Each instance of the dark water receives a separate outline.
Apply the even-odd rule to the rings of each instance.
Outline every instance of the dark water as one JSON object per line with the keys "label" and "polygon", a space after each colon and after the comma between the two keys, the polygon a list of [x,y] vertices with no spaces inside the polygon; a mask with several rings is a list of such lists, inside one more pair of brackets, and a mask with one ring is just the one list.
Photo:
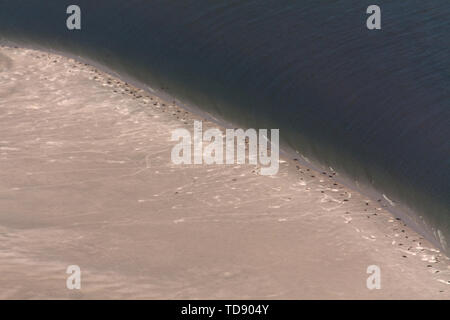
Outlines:
{"label": "dark water", "polygon": [[209,0],[76,0],[82,11],[82,31],[68,31],[66,27],[66,8],[75,1],[55,0],[0,0],[0,37],[28,45],[59,50],[91,59],[155,88],[159,88],[182,101],[195,105],[223,119],[245,127],[280,128],[280,138],[287,147],[336,170],[362,185],[369,186],[415,212],[413,218],[445,246],[450,237],[450,0],[431,0],[375,1],[382,8],[382,31],[369,31],[366,27],[366,10],[373,0],[261,0],[257,1]]}

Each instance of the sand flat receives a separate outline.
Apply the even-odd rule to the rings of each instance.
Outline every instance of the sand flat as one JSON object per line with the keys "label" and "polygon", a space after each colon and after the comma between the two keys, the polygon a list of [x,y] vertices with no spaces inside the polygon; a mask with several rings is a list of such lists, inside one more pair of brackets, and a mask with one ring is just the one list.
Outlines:
{"label": "sand flat", "polygon": [[[332,174],[315,172],[290,159],[284,159],[277,176],[260,176],[257,167],[250,165],[174,165],[170,160],[172,130],[179,128],[193,129],[193,121],[202,119],[171,103],[129,85],[91,66],[63,57],[34,50],[0,47],[0,275],[0,298],[59,298],[63,299],[122,298],[154,299],[241,298],[302,299],[450,298],[450,261],[429,243],[376,203],[336,182]],[[66,267],[77,264],[82,269],[82,290],[66,289]],[[372,264],[381,268],[381,290],[370,290],[366,288],[367,268]],[[218,127],[213,123],[204,121],[204,127]]]}

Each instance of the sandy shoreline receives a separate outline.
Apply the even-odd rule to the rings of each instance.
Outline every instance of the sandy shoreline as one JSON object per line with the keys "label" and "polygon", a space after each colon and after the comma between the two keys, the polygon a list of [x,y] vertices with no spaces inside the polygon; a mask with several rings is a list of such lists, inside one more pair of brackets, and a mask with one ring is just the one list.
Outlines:
{"label": "sandy shoreline", "polygon": [[[353,298],[450,298],[450,261],[419,235],[391,216],[382,206],[337,183],[332,174],[314,172],[291,160],[284,159],[279,174],[273,177],[259,176],[252,165],[230,166],[178,166],[170,163],[170,131],[182,127],[192,130],[194,120],[201,118],[171,103],[126,84],[92,67],[64,57],[32,50],[0,47],[0,242],[0,298],[271,298],[275,299],[322,298],[330,299]],[[73,292],[66,288],[66,267],[74,263],[82,269],[82,290]],[[378,265],[381,269],[381,290],[368,290],[366,285],[368,265]],[[204,121],[206,127],[217,127],[214,123]]]}

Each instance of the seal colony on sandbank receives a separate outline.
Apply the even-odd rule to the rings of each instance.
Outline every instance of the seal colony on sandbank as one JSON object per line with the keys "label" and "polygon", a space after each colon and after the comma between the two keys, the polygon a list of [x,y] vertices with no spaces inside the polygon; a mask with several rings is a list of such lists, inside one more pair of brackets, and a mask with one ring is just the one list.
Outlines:
{"label": "seal colony on sandbank", "polygon": [[[169,160],[173,144],[170,133],[180,127],[191,129],[195,120],[202,120],[205,129],[218,126],[177,106],[129,85],[88,65],[61,56],[33,50],[1,47],[0,54],[0,298],[244,298],[334,298],[449,298],[449,260],[419,235],[390,215],[383,206],[337,183],[333,172],[315,172],[293,160],[281,159],[278,175],[260,176],[256,165],[175,165]],[[81,290],[66,290],[66,267],[77,264],[82,271]],[[372,265],[380,266],[382,280],[379,291],[366,288],[367,268]]]}

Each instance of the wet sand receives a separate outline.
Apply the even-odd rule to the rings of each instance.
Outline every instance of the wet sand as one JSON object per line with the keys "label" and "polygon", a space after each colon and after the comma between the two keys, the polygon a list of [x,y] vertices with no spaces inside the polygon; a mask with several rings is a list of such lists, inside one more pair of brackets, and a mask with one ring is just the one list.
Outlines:
{"label": "wet sand", "polygon": [[[201,118],[173,104],[127,84],[88,65],[63,57],[34,50],[0,47],[0,299],[92,299],[96,298],[181,299],[227,299],[231,298],[308,299],[314,298],[333,299],[429,299],[450,298],[450,264],[448,259],[423,238],[394,217],[381,205],[337,183],[334,172],[315,172],[291,159],[283,159],[277,176],[260,176],[257,167],[250,165],[174,165],[170,160],[172,130],[179,128],[193,129],[193,121]],[[68,290],[66,268],[70,265],[79,265],[82,272],[82,290]],[[367,269],[372,264],[381,268],[381,290],[370,290],[366,287]],[[218,127],[213,123],[204,120],[204,127]]]}

